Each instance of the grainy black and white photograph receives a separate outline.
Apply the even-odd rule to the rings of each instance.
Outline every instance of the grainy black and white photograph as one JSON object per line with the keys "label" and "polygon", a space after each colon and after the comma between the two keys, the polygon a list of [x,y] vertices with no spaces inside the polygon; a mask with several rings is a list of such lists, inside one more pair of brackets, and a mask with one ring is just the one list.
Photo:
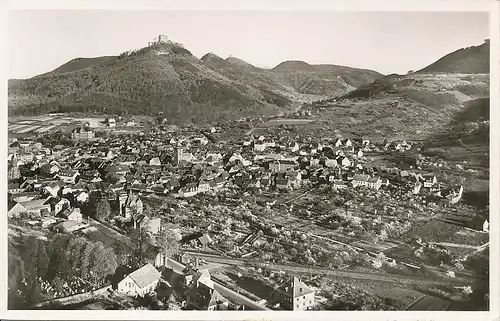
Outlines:
{"label": "grainy black and white photograph", "polygon": [[490,311],[490,13],[486,11],[417,11],[157,10],[43,10],[11,10],[8,15],[8,154],[7,158],[8,310],[74,310],[259,311]]}

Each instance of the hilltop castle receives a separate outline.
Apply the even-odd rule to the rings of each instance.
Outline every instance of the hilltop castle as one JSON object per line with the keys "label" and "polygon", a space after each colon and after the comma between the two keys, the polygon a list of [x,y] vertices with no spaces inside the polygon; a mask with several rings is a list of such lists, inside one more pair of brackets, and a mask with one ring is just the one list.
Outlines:
{"label": "hilltop castle", "polygon": [[152,42],[148,42],[148,47],[150,47],[156,44],[163,43],[168,43],[169,41],[167,36],[165,35],[158,35],[160,36],[156,37],[155,38]]}

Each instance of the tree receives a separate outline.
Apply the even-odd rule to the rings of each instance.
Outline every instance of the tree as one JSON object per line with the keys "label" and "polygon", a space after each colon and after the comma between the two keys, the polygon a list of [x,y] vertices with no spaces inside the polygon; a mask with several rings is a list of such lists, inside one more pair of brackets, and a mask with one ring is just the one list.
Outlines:
{"label": "tree", "polygon": [[151,239],[149,233],[145,229],[141,228],[131,230],[130,237],[135,248],[134,251],[135,252],[133,256],[136,262],[131,262],[138,267],[145,263],[145,253],[147,250],[149,244],[151,244]]}
{"label": "tree", "polygon": [[54,236],[50,243],[48,252],[49,256],[49,267],[47,275],[47,280],[50,281],[56,276],[58,276],[64,279],[69,276],[72,271],[69,264],[68,256],[66,250],[68,246],[70,241],[73,236],[69,234],[59,234]]}
{"label": "tree", "polygon": [[94,214],[96,219],[99,221],[103,221],[109,217],[111,213],[111,208],[109,203],[105,198],[101,198],[97,203],[96,205]]}
{"label": "tree", "polygon": [[113,274],[117,267],[116,255],[111,248],[105,248],[101,242],[91,242],[82,237],[78,237],[70,235],[56,235],[50,245],[50,258],[51,280],[56,283],[73,276],[79,277],[97,283],[102,282],[108,274]]}
{"label": "tree", "polygon": [[354,200],[356,195],[356,191],[352,189],[345,189],[343,190],[342,191],[342,203],[343,201],[346,216],[348,216],[348,210],[353,204],[353,200]]}
{"label": "tree", "polygon": [[8,309],[17,309],[22,308],[22,302],[23,300],[22,295],[23,294],[19,295],[19,291],[23,291],[25,287],[22,281],[27,277],[26,272],[24,267],[24,263],[19,254],[16,248],[13,247],[9,241],[8,258],[8,272],[9,276],[8,283]]}
{"label": "tree", "polygon": [[79,237],[73,237],[69,242],[67,251],[68,263],[70,268],[76,275],[80,276],[82,272],[82,261],[85,248],[89,242],[83,238]]}
{"label": "tree", "polygon": [[157,244],[160,248],[161,253],[166,255],[168,257],[172,257],[172,255],[178,252],[179,248],[179,242],[182,237],[179,232],[171,229],[162,229],[159,233],[157,237]]}
{"label": "tree", "polygon": [[28,268],[28,273],[30,273],[32,278],[35,279],[39,278],[45,279],[49,266],[49,259],[46,246],[43,240],[38,239],[36,236],[29,236],[25,239],[25,243],[23,247],[22,257],[26,267]]}
{"label": "tree", "polygon": [[116,256],[113,251],[113,250],[109,248],[105,248],[102,242],[96,242],[89,245],[92,249],[91,254],[91,269],[88,278],[92,279],[93,283],[99,283],[103,282],[108,275],[114,274],[116,269],[118,265],[116,261]]}

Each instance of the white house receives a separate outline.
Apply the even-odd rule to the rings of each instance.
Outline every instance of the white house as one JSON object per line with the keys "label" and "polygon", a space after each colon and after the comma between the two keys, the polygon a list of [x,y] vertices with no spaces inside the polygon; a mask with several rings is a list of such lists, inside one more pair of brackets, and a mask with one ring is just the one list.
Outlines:
{"label": "white house", "polygon": [[296,161],[292,160],[276,160],[270,163],[269,164],[269,168],[271,172],[283,172],[292,171],[299,167],[297,166],[299,165]]}
{"label": "white house", "polygon": [[357,174],[353,176],[353,178],[352,183],[354,188],[358,187],[359,186],[368,186],[368,182],[371,176],[362,174]]}
{"label": "white house", "polygon": [[337,167],[338,163],[337,165],[337,160],[328,158],[326,158],[325,161],[325,166],[328,167],[333,168]]}
{"label": "white house", "polygon": [[352,146],[352,141],[349,139],[345,139],[343,143],[344,146],[347,147],[352,147],[353,145]]}
{"label": "white house", "polygon": [[78,171],[76,170],[71,170],[67,171],[61,172],[57,174],[57,177],[64,182],[70,184],[75,184],[76,182],[76,178],[80,175]]}
{"label": "white house", "polygon": [[70,203],[69,200],[65,199],[66,198],[62,198],[54,204],[54,215],[56,215],[58,214],[65,209],[70,207]]}
{"label": "white house", "polygon": [[149,162],[149,165],[154,166],[161,166],[161,162],[159,158],[157,157],[152,158]]}
{"label": "white house", "polygon": [[300,148],[299,144],[295,141],[288,144],[288,150],[293,153],[298,152]]}
{"label": "white house", "polygon": [[378,178],[370,178],[368,181],[368,182],[367,186],[373,189],[378,190],[382,185],[382,181],[381,179],[377,177]]}
{"label": "white house", "polygon": [[82,222],[82,217],[83,219],[82,213],[81,213],[79,208],[76,208],[72,209],[67,209],[63,211],[59,214],[59,218],[60,217],[66,218],[69,221]]}
{"label": "white house", "polygon": [[341,180],[334,180],[332,186],[333,187],[337,189],[344,189],[348,187],[348,182]]}
{"label": "white house", "polygon": [[115,118],[110,118],[109,120],[108,118],[107,125],[107,126],[112,128],[116,127],[116,122]]}
{"label": "white house", "polygon": [[489,230],[489,224],[488,220],[485,220],[483,224],[483,229],[481,229],[485,232],[488,232]]}
{"label": "white house", "polygon": [[300,311],[312,309],[315,304],[315,291],[304,283],[299,279],[297,277],[293,277],[292,279],[286,282],[276,289],[276,290],[273,294],[273,301],[279,303],[280,308],[286,310]]}
{"label": "white house", "polygon": [[338,164],[339,164],[343,167],[350,167],[352,163],[351,162],[347,157],[344,157],[340,156],[336,158]]}
{"label": "white house", "polygon": [[124,279],[118,283],[118,292],[131,296],[138,297],[136,296],[142,297],[155,290],[161,278],[161,273],[151,264],[149,263],[144,266],[128,275]]}
{"label": "white house", "polygon": [[88,198],[89,198],[89,194],[87,192],[83,191],[79,193],[78,193],[76,197],[76,201],[80,203],[84,203],[87,202]]}
{"label": "white house", "polygon": [[424,183],[424,187],[426,188],[430,188],[434,186],[437,182],[437,180],[436,176],[432,175],[423,175]]}

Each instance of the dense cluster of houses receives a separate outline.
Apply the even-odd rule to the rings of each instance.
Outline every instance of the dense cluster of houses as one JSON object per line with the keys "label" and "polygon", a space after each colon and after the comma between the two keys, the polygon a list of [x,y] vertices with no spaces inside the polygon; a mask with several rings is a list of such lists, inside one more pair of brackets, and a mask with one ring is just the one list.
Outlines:
{"label": "dense cluster of houses", "polygon": [[[10,139],[8,155],[8,217],[21,217],[25,214],[28,221],[63,232],[72,232],[90,226],[82,211],[96,193],[103,195],[110,205],[111,213],[110,221],[120,227],[128,226],[145,228],[154,235],[162,229],[161,218],[145,215],[143,197],[150,194],[186,198],[201,194],[213,194],[227,190],[258,193],[281,191],[285,192],[302,187],[325,185],[337,190],[348,188],[365,188],[376,191],[382,188],[395,187],[406,193],[431,195],[445,199],[452,204],[458,202],[462,196],[463,186],[448,188],[439,182],[435,175],[403,169],[369,166],[368,155],[385,151],[406,152],[413,146],[405,141],[377,143],[361,138],[325,138],[321,139],[280,136],[251,136],[232,144],[216,139],[216,127],[206,132],[174,128],[167,131],[156,128],[136,134],[97,137],[87,124],[72,130],[73,146],[57,144],[44,146],[35,138],[22,140]],[[126,276],[118,285],[118,291],[131,296],[145,296],[156,289],[162,277],[157,268],[161,266],[169,266],[182,277],[186,298],[186,307],[207,310],[228,310],[230,302],[217,291],[208,271],[183,267],[164,256],[160,261],[149,264]],[[307,310],[314,306],[314,291],[296,277],[276,289],[272,299],[280,309]],[[193,239],[194,247],[205,247],[212,242],[210,235],[205,234]],[[116,127],[116,121],[111,118],[105,121],[107,127]]]}
{"label": "dense cluster of houses", "polygon": [[166,132],[157,130],[133,136],[112,136],[95,138],[90,127],[84,126],[73,131],[74,146],[55,145],[47,147],[36,141],[12,141],[9,147],[9,217],[23,212],[50,213],[54,216],[77,222],[82,222],[77,209],[87,202],[92,192],[105,191],[113,210],[113,216],[117,224],[125,224],[133,220],[133,224],[146,224],[156,231],[157,222],[151,222],[142,214],[142,201],[138,195],[171,195],[182,198],[191,197],[199,193],[216,193],[221,190],[238,188],[244,191],[290,190],[305,185],[329,185],[334,189],[366,187],[375,190],[385,186],[396,185],[414,194],[418,194],[425,190],[455,202],[461,197],[462,189],[447,190],[445,195],[440,194],[443,189],[436,176],[396,169],[379,168],[367,166],[366,155],[373,151],[388,150],[408,150],[412,146],[406,142],[376,144],[367,139],[292,139],[288,137],[250,137],[232,146],[215,140],[213,136],[194,131],[188,132]]}

